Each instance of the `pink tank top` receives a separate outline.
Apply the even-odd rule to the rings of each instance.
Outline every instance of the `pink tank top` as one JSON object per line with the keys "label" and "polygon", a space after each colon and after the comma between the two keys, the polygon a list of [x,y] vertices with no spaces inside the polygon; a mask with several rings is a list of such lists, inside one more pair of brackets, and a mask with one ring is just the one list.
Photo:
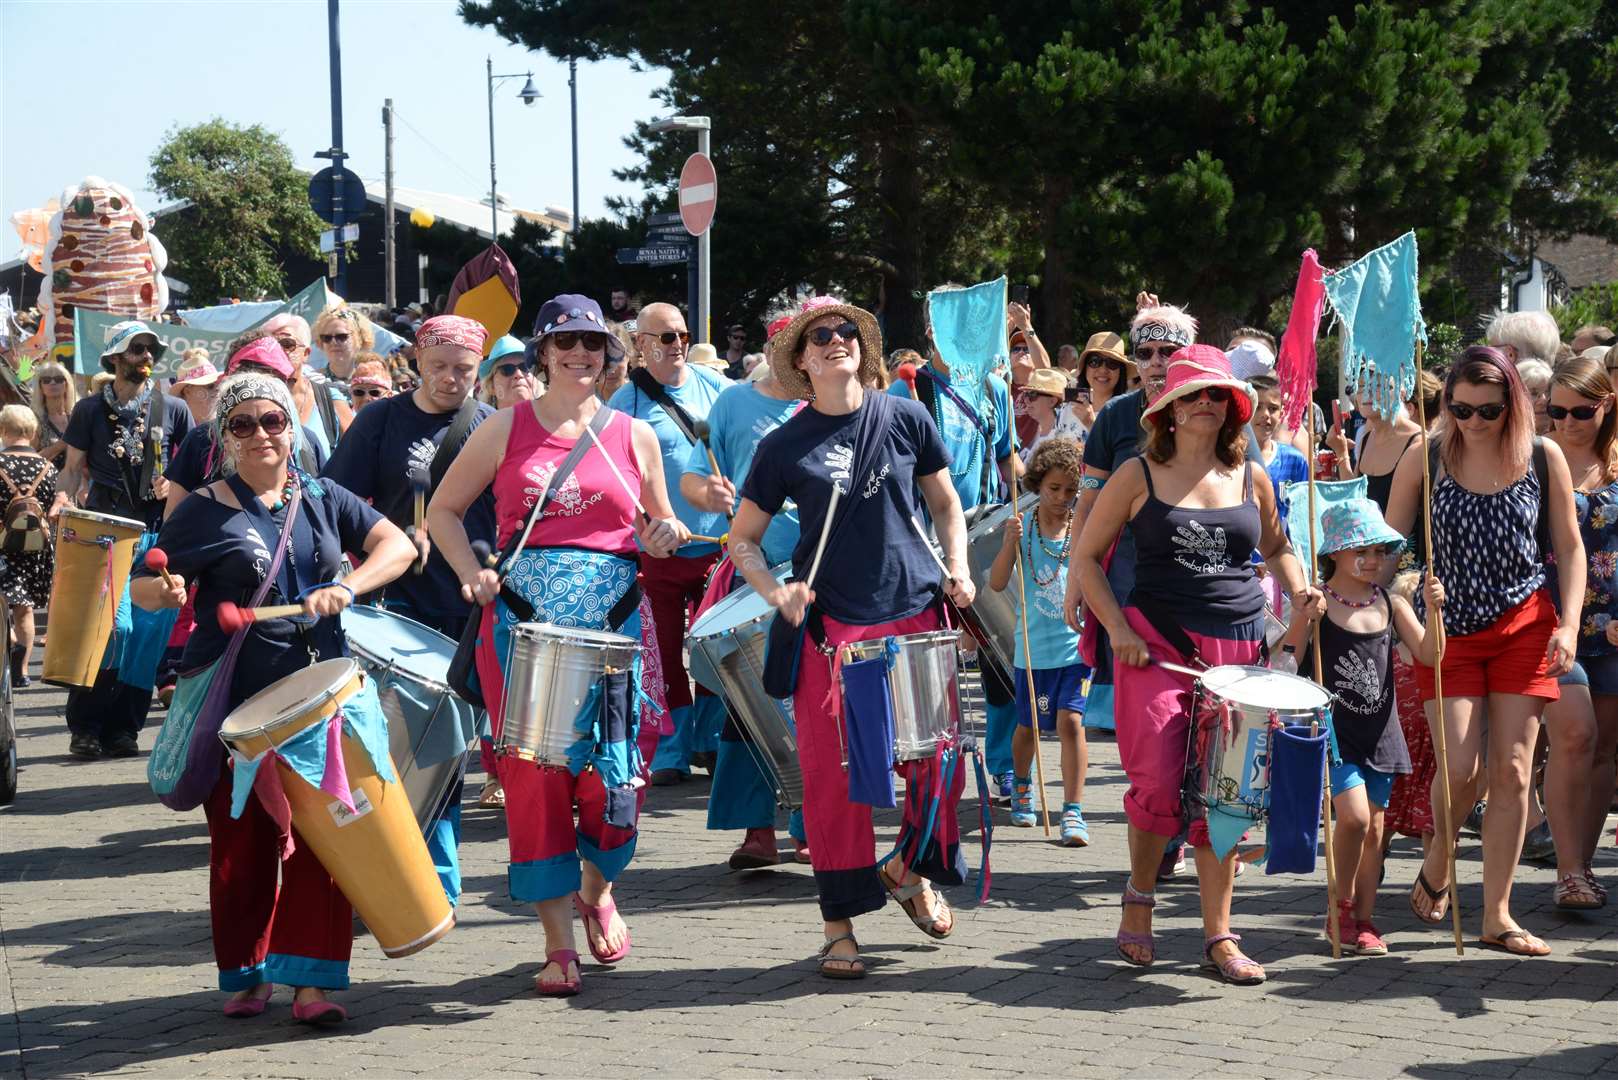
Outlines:
{"label": "pink tank top", "polygon": [[[639,513],[598,449],[592,446],[547,503],[524,546],[568,546],[616,554],[635,555],[636,547],[632,523]],[[499,545],[503,547],[523,524],[557,468],[574,448],[575,440],[559,438],[541,425],[530,405],[524,403],[512,409],[513,421],[502,463],[494,481]],[[611,417],[598,439],[631,487],[640,492],[641,476],[631,440],[632,419],[623,413]]]}

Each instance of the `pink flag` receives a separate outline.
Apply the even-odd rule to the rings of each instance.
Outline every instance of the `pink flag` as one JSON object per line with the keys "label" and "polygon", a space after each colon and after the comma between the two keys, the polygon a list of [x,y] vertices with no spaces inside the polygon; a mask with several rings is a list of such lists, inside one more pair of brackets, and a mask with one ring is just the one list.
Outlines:
{"label": "pink flag", "polygon": [[1304,251],[1288,324],[1280,343],[1276,371],[1285,408],[1283,420],[1288,429],[1297,430],[1317,386],[1316,342],[1319,332],[1325,298],[1322,267],[1313,248]]}

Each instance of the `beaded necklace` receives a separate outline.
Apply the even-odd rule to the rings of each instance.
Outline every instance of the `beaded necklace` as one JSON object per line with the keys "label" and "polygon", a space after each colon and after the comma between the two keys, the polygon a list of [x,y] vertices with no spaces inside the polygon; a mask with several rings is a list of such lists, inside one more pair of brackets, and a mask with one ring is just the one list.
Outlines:
{"label": "beaded necklace", "polygon": [[[1036,585],[1047,586],[1057,579],[1068,560],[1072,538],[1072,526],[1076,505],[1069,508],[1062,543],[1053,551],[1040,530],[1039,509],[1036,505],[1030,512],[1032,529],[1025,531],[1025,544],[1028,563]],[[1037,536],[1040,550],[1056,563],[1042,575],[1034,560],[1034,542]]]}
{"label": "beaded necklace", "polygon": [[[931,377],[935,380],[932,409],[936,427],[941,434],[946,430],[943,417],[944,399],[949,396],[941,390],[942,383],[938,381],[939,377],[936,372],[930,372]],[[971,463],[981,461],[982,435],[976,424],[962,415],[971,433],[970,451],[956,460],[965,461],[971,468]],[[966,471],[960,475],[969,475]]]}
{"label": "beaded necklace", "polygon": [[269,505],[269,510],[272,514],[281,511],[289,503],[297,485],[296,475],[293,470],[289,467],[286,481],[283,486],[277,501]]}
{"label": "beaded necklace", "polygon": [[1371,597],[1363,601],[1352,600],[1339,593],[1326,583],[1322,583],[1322,587],[1327,595],[1342,605],[1351,609],[1362,609],[1370,607],[1376,602],[1377,597],[1374,591]]}

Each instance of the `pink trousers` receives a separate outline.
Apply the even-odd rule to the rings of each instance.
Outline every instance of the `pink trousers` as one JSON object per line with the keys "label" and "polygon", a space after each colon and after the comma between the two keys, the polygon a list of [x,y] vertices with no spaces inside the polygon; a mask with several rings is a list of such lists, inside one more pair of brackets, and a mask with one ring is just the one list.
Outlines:
{"label": "pink trousers", "polygon": [[[1115,664],[1114,708],[1119,756],[1131,784],[1123,800],[1129,823],[1144,831],[1167,837],[1177,836],[1183,822],[1182,788],[1186,771],[1193,679],[1151,663],[1142,668]],[[1186,631],[1207,665],[1258,664],[1261,651],[1261,641],[1234,641]],[[1131,628],[1144,639],[1153,658],[1187,663],[1136,608],[1123,609]],[[1206,820],[1199,818],[1191,823],[1189,839],[1192,846],[1208,846]]]}

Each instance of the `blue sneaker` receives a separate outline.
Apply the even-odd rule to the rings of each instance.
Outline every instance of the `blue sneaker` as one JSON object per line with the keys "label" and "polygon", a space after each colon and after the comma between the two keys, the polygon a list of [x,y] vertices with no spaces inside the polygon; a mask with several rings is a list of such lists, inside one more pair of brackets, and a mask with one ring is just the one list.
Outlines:
{"label": "blue sneaker", "polygon": [[995,779],[996,792],[994,796],[994,802],[1008,803],[1012,800],[1014,785],[1014,774],[1008,771],[1002,774]]}
{"label": "blue sneaker", "polygon": [[1036,821],[1032,803],[1031,781],[1019,778],[1015,781],[1010,814],[1010,824],[1017,827],[1033,827]]}
{"label": "blue sneaker", "polygon": [[1087,825],[1083,817],[1081,803],[1066,803],[1063,808],[1060,831],[1060,839],[1065,846],[1080,847],[1088,846],[1089,838]]}

